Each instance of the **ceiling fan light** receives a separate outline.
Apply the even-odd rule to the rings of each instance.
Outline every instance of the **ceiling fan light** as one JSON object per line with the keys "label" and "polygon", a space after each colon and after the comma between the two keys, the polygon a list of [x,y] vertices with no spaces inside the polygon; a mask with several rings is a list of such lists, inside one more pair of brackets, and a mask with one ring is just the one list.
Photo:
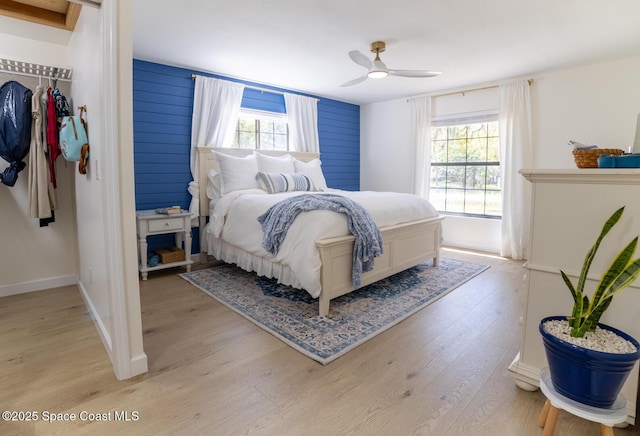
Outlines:
{"label": "ceiling fan light", "polygon": [[368,73],[368,77],[374,79],[384,78],[388,76],[388,72],[383,70],[373,70]]}

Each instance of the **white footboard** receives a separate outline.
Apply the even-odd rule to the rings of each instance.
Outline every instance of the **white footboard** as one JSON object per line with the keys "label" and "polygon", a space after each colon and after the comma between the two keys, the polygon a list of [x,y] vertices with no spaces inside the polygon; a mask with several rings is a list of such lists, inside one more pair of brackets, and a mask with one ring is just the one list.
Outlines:
{"label": "white footboard", "polygon": [[[375,260],[374,270],[363,274],[361,282],[361,287],[372,283],[431,259],[437,264],[439,256],[441,233],[441,221],[445,218],[441,216],[382,228],[384,253]],[[320,240],[316,244],[319,250],[322,264],[321,279],[322,290],[319,299],[319,314],[323,316],[328,315],[330,300],[337,297],[348,293],[356,289],[352,284],[352,259],[354,236],[345,236]]]}

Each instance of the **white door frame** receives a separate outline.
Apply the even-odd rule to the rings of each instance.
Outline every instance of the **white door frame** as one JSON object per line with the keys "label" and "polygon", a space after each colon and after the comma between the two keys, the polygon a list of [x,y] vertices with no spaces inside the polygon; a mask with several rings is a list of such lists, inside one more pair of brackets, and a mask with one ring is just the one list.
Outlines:
{"label": "white door frame", "polygon": [[[141,313],[137,275],[137,262],[127,255],[124,235],[131,231],[130,225],[135,227],[135,218],[123,216],[131,212],[122,203],[121,186],[123,178],[120,172],[121,147],[132,146],[132,135],[121,135],[122,124],[120,120],[124,117],[132,117],[131,102],[121,103],[121,87],[132,87],[131,74],[131,5],[129,0],[106,0],[102,2],[103,68],[102,88],[104,92],[104,129],[103,174],[105,222],[105,242],[112,314],[111,349],[112,353],[111,358],[115,374],[118,379],[126,379],[147,371],[147,358],[142,349],[142,329],[140,321]],[[135,281],[127,276],[132,273],[132,267],[124,262],[135,262]],[[131,144],[123,144],[122,137],[131,138]],[[123,68],[129,68],[129,74],[121,74]],[[120,77],[129,78],[128,83]],[[124,184],[129,179],[124,177]]]}

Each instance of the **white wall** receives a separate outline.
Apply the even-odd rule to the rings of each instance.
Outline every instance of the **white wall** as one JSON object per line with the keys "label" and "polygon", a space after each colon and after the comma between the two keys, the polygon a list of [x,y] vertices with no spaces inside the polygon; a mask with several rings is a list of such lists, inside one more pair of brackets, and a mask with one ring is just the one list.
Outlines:
{"label": "white wall", "polygon": [[[627,149],[633,142],[637,117],[640,112],[640,87],[637,82],[640,75],[640,55],[609,62],[535,74],[527,77],[535,79],[531,89],[534,156],[534,168],[575,168],[571,149],[565,144],[571,139],[607,147]],[[403,99],[361,106],[361,189],[410,191],[412,187],[414,138],[412,128],[410,104]],[[499,220],[484,220],[449,216],[444,221],[444,238],[447,245],[499,253],[500,224]],[[487,90],[434,98],[432,104],[433,115],[469,112],[497,107],[497,90]]]}
{"label": "white wall", "polygon": [[[74,176],[74,166],[66,163],[61,156],[56,162],[58,186],[57,190],[58,208],[55,212],[56,221],[45,227],[39,227],[39,220],[30,218],[28,206],[28,167],[20,173],[16,184],[13,188],[0,184],[0,202],[2,209],[0,216],[0,239],[5,251],[1,257],[0,268],[0,296],[32,291],[76,283],[77,255],[77,241],[75,231]],[[0,33],[0,58],[57,66],[69,66],[67,46],[24,37]],[[37,78],[0,73],[0,84],[10,80],[16,80],[34,91],[39,82]],[[65,95],[69,97],[69,83],[59,82],[59,86]],[[9,164],[0,158],[0,172]],[[9,27],[0,27],[4,30]]]}
{"label": "white wall", "polygon": [[64,30],[2,16],[0,16],[0,57],[13,60],[62,67],[69,67],[69,63],[67,46],[72,32]]}
{"label": "white wall", "polygon": [[[105,0],[101,9],[83,7],[69,46],[74,73],[72,94],[76,105],[86,105],[90,150],[90,161],[86,175],[75,174],[79,246],[79,286],[92,313],[118,378],[127,378],[147,371],[147,360],[143,350],[137,262],[133,168],[132,102],[130,5],[125,1],[122,15],[118,15],[121,1]],[[118,27],[111,30],[114,20]]]}
{"label": "white wall", "polygon": [[626,151],[633,143],[640,106],[640,56],[633,56],[606,63],[602,63],[536,75],[531,91],[532,97],[532,110],[535,157],[534,164],[536,168],[575,168],[572,151],[566,144],[569,139],[585,143],[596,144],[603,148],[619,148]]}
{"label": "white wall", "polygon": [[112,311],[109,286],[109,272],[107,266],[105,231],[105,215],[103,195],[103,185],[98,168],[101,162],[105,145],[102,121],[104,117],[102,95],[102,44],[100,19],[98,9],[83,7],[69,45],[70,56],[73,67],[73,79],[72,94],[74,102],[74,112],[78,113],[77,107],[83,105],[87,107],[85,118],[87,122],[90,148],[90,159],[86,176],[75,172],[75,193],[77,205],[77,231],[79,242],[79,284],[85,298],[94,313],[101,334],[110,344],[112,335]]}
{"label": "white wall", "polygon": [[[361,106],[361,190],[412,192],[414,167],[414,138],[411,105],[406,99],[401,99]],[[494,252],[498,252],[500,248],[500,220],[484,219],[455,216],[448,216],[443,223],[443,236],[445,245]],[[432,116],[440,116],[498,109],[498,94],[496,88],[470,93],[450,95],[432,98]]]}
{"label": "white wall", "polygon": [[360,147],[360,190],[403,192],[412,192],[413,187],[414,145],[410,105],[404,100],[394,100],[376,104],[362,105],[360,111],[361,140]]}

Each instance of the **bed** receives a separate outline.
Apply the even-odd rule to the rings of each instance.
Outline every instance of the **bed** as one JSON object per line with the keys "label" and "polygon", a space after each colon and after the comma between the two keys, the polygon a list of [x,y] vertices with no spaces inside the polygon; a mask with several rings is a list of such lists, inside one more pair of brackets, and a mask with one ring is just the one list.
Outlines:
{"label": "bed", "polygon": [[[275,278],[281,283],[306,290],[319,300],[319,315],[326,316],[329,312],[330,300],[431,259],[436,267],[438,263],[441,237],[441,217],[429,203],[412,194],[384,193],[357,193],[327,190],[351,197],[369,210],[368,203],[376,210],[372,214],[379,226],[383,241],[383,254],[376,258],[373,270],[361,274],[360,286],[354,286],[352,275],[354,236],[349,233],[344,215],[328,211],[313,211],[299,215],[291,226],[289,233],[304,236],[300,242],[292,242],[285,246],[294,236],[286,238],[282,246],[295,255],[274,256],[260,248],[259,238],[251,236],[260,225],[252,214],[254,209],[263,211],[270,205],[284,197],[302,194],[303,192],[266,193],[257,189],[234,189],[229,183],[225,193],[212,190],[214,176],[220,178],[220,166],[228,166],[226,162],[243,158],[249,161],[255,150],[220,148],[198,147],[198,173],[200,213],[199,220],[201,240],[201,261],[206,262],[209,254],[226,263],[233,263],[246,270],[253,271],[259,275]],[[258,157],[268,165],[280,165],[276,160],[293,160],[302,172],[307,172],[316,185],[322,185],[324,177],[318,182],[319,154],[313,153],[260,150]],[[384,209],[378,206],[383,203],[392,203],[397,206],[404,197],[411,201],[421,201],[408,206],[408,215],[398,218],[395,207]],[[313,260],[303,260],[300,254],[309,252]],[[244,217],[248,219],[247,223],[239,224]],[[242,171],[246,176],[250,171]],[[388,196],[378,198],[379,194]],[[375,195],[371,200],[369,194]]]}

